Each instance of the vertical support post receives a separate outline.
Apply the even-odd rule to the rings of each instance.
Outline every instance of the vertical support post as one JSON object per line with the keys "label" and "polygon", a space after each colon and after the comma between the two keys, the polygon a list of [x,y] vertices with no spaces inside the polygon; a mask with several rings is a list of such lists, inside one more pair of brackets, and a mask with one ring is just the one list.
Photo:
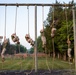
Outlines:
{"label": "vertical support post", "polygon": [[73,17],[73,24],[74,36],[74,54],[75,66],[75,72],[76,70],[76,27],[75,14],[75,6],[72,7]]}
{"label": "vertical support post", "polygon": [[35,72],[37,72],[38,65],[37,60],[37,6],[35,4],[35,45],[34,49],[35,57]]}
{"label": "vertical support post", "polygon": [[0,36],[0,53],[1,55],[1,50],[2,38],[4,37]]}
{"label": "vertical support post", "polygon": [[1,53],[1,41],[0,43],[0,55]]}

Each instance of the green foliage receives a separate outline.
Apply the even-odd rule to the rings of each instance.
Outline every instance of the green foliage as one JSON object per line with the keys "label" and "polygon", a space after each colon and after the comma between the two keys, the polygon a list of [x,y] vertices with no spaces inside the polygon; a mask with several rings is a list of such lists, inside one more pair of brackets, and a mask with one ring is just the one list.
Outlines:
{"label": "green foliage", "polygon": [[57,48],[60,52],[65,51],[66,51],[68,47],[67,44],[67,37],[69,36],[71,43],[71,48],[73,48],[73,41],[72,43],[73,39],[73,30],[72,21],[68,21],[68,25],[67,26],[65,21],[62,22],[62,27],[57,30],[55,40],[56,45],[57,43]]}
{"label": "green foliage", "polygon": [[[48,16],[46,20],[44,21],[44,25],[45,27],[44,32],[46,39],[47,43],[46,41],[47,45],[46,43],[47,51],[47,52],[51,52],[49,53],[53,52],[53,47],[51,35],[51,29],[53,24],[53,20],[55,20],[55,24],[57,24],[55,26],[57,30],[56,31],[55,37],[54,38],[54,42],[55,52],[57,52],[64,53],[62,52],[67,51],[68,47],[67,40],[68,35],[71,42],[71,46],[70,46],[72,50],[72,55],[74,55],[74,50],[73,52],[74,48],[74,44],[73,29],[73,24],[72,20],[73,22],[72,15],[72,10],[71,9],[73,8],[69,7],[55,6],[54,7],[50,7],[48,14]],[[41,37],[40,35],[37,39],[38,51],[39,52],[43,52],[42,45]],[[60,2],[56,1],[55,5],[56,4],[60,4]],[[72,2],[72,1],[68,3],[70,4],[74,3]],[[66,19],[67,17],[67,21]]]}
{"label": "green foliage", "polygon": [[37,43],[38,47],[37,46],[38,52],[43,52],[42,45],[41,37],[40,35],[37,39]]}
{"label": "green foliage", "polygon": [[27,51],[26,47],[22,46],[24,45],[19,45],[15,44],[17,45],[13,44],[8,44],[6,48],[7,50],[6,49],[6,54],[10,54],[19,53],[25,53]]}
{"label": "green foliage", "polygon": [[6,50],[9,52],[6,53],[10,54],[14,54],[15,51],[16,53],[16,46],[14,44],[10,44],[10,49],[9,47],[10,51]]}
{"label": "green foliage", "polygon": [[34,49],[35,48],[31,47],[29,53],[32,53],[30,54],[34,53]]}
{"label": "green foliage", "polygon": [[[45,36],[47,41],[46,48],[47,46],[47,51],[48,49],[51,53],[53,49],[52,48],[52,43],[51,32],[51,28],[53,23],[53,19],[55,20],[56,26],[55,26],[57,30],[56,31],[55,37],[54,40],[55,50],[61,52],[61,53],[65,51],[67,51],[68,46],[67,41],[67,39],[68,35],[71,42],[71,47],[73,51],[74,47],[73,49],[74,45],[73,42],[74,44],[73,30],[72,13],[71,7],[65,8],[67,7],[58,6],[54,7],[56,6],[53,7],[50,7],[47,19],[46,20],[44,23],[45,29]],[[41,51],[42,50],[41,45],[42,45],[41,42],[40,35],[37,40],[38,42],[38,51]],[[60,4],[60,2],[56,1],[55,5],[56,4]],[[68,2],[71,4],[72,4],[72,2]],[[67,16],[67,21],[66,19]],[[53,17],[54,15],[54,18]]]}
{"label": "green foliage", "polygon": [[24,46],[20,44],[21,45],[17,44],[16,45],[16,53],[25,53],[27,50],[25,46],[24,48]]}
{"label": "green foliage", "polygon": [[45,33],[47,44],[46,43],[47,50],[53,51],[52,50],[52,39],[51,41],[52,37],[51,39],[51,32],[50,34],[51,28],[48,26],[46,26]]}

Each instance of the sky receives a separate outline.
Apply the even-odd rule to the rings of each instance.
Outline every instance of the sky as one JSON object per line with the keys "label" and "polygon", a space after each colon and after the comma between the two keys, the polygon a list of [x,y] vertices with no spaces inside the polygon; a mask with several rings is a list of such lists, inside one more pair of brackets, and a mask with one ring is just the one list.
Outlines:
{"label": "sky", "polygon": [[[25,35],[28,34],[28,15],[27,17],[28,13],[27,6],[20,6],[19,8],[18,6],[17,13],[17,23],[16,27],[17,25],[16,32],[16,33],[20,40],[20,43],[25,46],[25,47],[29,49],[31,47],[29,43],[27,43],[27,41],[25,39]],[[11,35],[15,32],[15,19],[16,7],[14,6],[7,6],[6,21],[6,37],[10,39],[10,43],[14,44],[11,39]],[[34,25],[35,21],[34,22],[35,19],[35,15],[34,17],[35,13],[34,15],[35,11],[34,13],[35,9],[34,11],[34,6],[30,6],[29,9],[29,32],[32,39],[35,40],[35,23]],[[45,4],[49,3],[50,4],[55,3],[55,0],[0,0],[0,3],[47,3]],[[4,36],[4,32],[5,20],[5,7],[4,6],[0,6],[0,36]],[[37,8],[37,36],[41,35],[40,34],[40,30],[42,29],[42,7],[40,6],[38,7]],[[47,18],[47,17],[49,10],[49,8],[51,7],[47,6],[45,7],[44,8],[44,20],[48,19]],[[64,3],[62,2],[68,3],[69,1],[73,1],[71,0],[57,0],[61,3]]]}

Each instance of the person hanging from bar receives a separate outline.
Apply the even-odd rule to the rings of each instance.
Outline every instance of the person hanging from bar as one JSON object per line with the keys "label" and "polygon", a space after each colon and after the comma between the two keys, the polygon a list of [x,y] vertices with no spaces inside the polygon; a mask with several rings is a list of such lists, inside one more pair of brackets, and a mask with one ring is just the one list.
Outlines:
{"label": "person hanging from bar", "polygon": [[69,48],[68,49],[68,53],[67,53],[69,58],[71,59],[71,50],[73,49]]}
{"label": "person hanging from bar", "polygon": [[56,29],[55,24],[56,26],[55,21],[54,19],[51,31],[51,37],[54,38],[56,31]]}
{"label": "person hanging from bar", "polygon": [[42,29],[40,30],[41,36],[42,46],[43,50],[45,50],[46,44],[46,38],[44,32],[44,6],[42,6]]}
{"label": "person hanging from bar", "polygon": [[69,36],[67,40],[68,47],[67,54],[69,58],[70,61],[71,59],[71,50],[73,49],[70,48],[71,42],[69,38]]}
{"label": "person hanging from bar", "polygon": [[67,40],[68,48],[69,48],[71,44],[71,42],[69,38],[69,36]]}
{"label": "person hanging from bar", "polygon": [[20,44],[19,39],[20,38],[16,35],[16,31],[17,21],[17,13],[18,9],[18,5],[17,3],[16,9],[15,20],[15,29],[13,30],[15,30],[13,34],[11,36],[12,41],[18,44]]}
{"label": "person hanging from bar", "polygon": [[30,41],[30,45],[34,46],[34,42],[31,38]]}
{"label": "person hanging from bar", "polygon": [[11,37],[13,41],[14,42],[15,42],[19,43],[19,39],[17,35],[15,33],[11,35]]}
{"label": "person hanging from bar", "polygon": [[26,34],[25,38],[28,43],[30,43],[30,39],[29,41],[30,38],[30,35],[28,34]]}
{"label": "person hanging from bar", "polygon": [[43,28],[40,32],[41,34],[42,46],[43,50],[45,48],[46,42],[46,37],[44,36],[44,32]]}
{"label": "person hanging from bar", "polygon": [[6,49],[8,42],[8,38],[7,40],[5,36],[4,38],[3,47],[1,54],[2,62],[4,62],[5,58],[4,54],[5,54]]}
{"label": "person hanging from bar", "polygon": [[30,45],[34,46],[34,41],[31,39],[29,34],[26,34],[25,38],[28,43],[30,43]]}

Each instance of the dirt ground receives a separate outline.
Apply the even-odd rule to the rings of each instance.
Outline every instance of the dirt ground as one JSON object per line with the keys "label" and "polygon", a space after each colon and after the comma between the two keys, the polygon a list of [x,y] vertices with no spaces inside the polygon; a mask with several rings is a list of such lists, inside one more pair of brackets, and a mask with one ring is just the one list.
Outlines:
{"label": "dirt ground", "polygon": [[74,71],[68,70],[50,70],[52,71],[44,70],[38,70],[37,74],[33,69],[32,71],[28,70],[23,70],[19,71],[15,70],[11,71],[6,70],[4,71],[0,71],[0,75],[76,75],[76,73]]}

